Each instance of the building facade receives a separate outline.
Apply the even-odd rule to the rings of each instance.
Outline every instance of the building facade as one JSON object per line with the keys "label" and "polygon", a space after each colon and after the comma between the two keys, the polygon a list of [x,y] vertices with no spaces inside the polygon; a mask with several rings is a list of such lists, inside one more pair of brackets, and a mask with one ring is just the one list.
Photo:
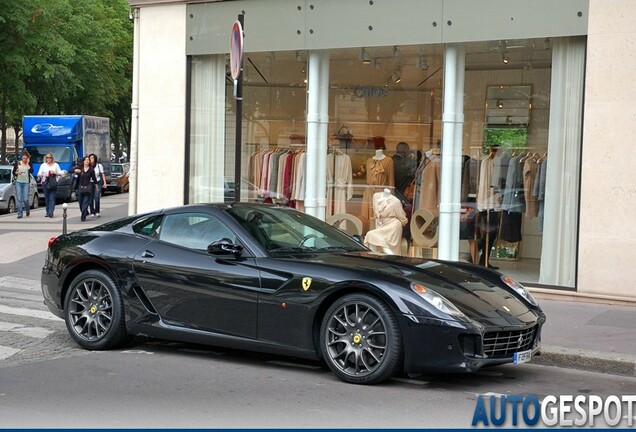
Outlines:
{"label": "building facade", "polygon": [[[636,299],[626,265],[635,261],[636,229],[629,222],[636,208],[632,139],[636,118],[630,81],[636,62],[630,55],[636,36],[631,24],[636,17],[636,4],[626,1],[572,0],[563,1],[429,0],[320,1],[252,0],[206,2],[130,0],[135,22],[135,54],[131,151],[131,213],[187,203],[240,199],[282,203],[329,221],[348,214],[363,234],[375,228],[373,196],[387,188],[401,198],[412,219],[404,231],[404,244],[398,253],[431,254],[446,259],[472,260],[500,268],[530,286],[578,295],[625,300]],[[229,63],[231,29],[240,14],[244,20],[242,99],[237,100]]]}

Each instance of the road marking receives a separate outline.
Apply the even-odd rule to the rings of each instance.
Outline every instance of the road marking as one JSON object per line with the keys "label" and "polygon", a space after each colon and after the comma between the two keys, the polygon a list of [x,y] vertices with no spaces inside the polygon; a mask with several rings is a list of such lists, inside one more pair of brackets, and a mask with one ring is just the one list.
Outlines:
{"label": "road marking", "polygon": [[41,292],[41,281],[9,276],[0,277],[0,288],[4,287],[32,291],[37,292]]}
{"label": "road marking", "polygon": [[46,338],[46,337],[51,334],[55,332],[42,327],[29,327],[21,324],[5,322],[0,322],[0,331],[3,331],[15,333],[35,338],[42,339]]}
{"label": "road marking", "polygon": [[11,331],[18,328],[25,327],[25,325],[13,323],[5,322],[0,322],[0,331]]}
{"label": "road marking", "polygon": [[50,335],[54,333],[54,331],[45,328],[39,327],[25,327],[11,330],[11,332],[38,339],[44,339]]}
{"label": "road marking", "polygon": [[20,349],[17,349],[0,345],[0,360],[5,359],[14,355],[21,351]]}
{"label": "road marking", "polygon": [[12,315],[25,316],[34,318],[58,321],[60,320],[60,318],[47,311],[15,307],[11,307],[0,305],[0,313]]}

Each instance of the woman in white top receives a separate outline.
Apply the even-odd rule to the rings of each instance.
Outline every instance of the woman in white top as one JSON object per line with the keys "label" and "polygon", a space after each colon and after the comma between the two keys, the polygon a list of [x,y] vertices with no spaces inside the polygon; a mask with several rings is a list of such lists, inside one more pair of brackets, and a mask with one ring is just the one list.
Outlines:
{"label": "woman in white top", "polygon": [[91,154],[89,155],[91,167],[93,168],[97,182],[96,186],[94,189],[94,195],[90,203],[90,213],[91,217],[100,217],[100,201],[102,190],[106,185],[106,178],[103,166],[98,160],[96,154]]}
{"label": "woman in white top", "polygon": [[[55,207],[57,184],[57,177],[62,175],[62,172],[59,166],[54,160],[54,155],[50,152],[46,154],[44,162],[40,166],[37,176],[42,185],[42,189],[45,197],[46,209],[45,217],[53,218]],[[51,183],[55,181],[55,186]],[[47,187],[47,182],[50,185]]]}

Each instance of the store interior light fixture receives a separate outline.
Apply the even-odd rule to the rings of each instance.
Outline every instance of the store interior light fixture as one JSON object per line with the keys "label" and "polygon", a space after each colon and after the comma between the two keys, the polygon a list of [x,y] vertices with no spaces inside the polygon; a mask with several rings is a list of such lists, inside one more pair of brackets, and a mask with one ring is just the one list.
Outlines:
{"label": "store interior light fixture", "polygon": [[504,53],[502,53],[501,60],[503,64],[509,64],[510,60],[508,56]]}
{"label": "store interior light fixture", "polygon": [[371,59],[369,54],[364,47],[362,48],[361,49],[360,58],[362,62],[362,63],[366,65],[371,64]]}
{"label": "store interior light fixture", "polygon": [[497,107],[500,109],[503,109],[503,105],[504,106],[502,101],[501,100],[497,100],[496,105],[497,103]]}
{"label": "store interior light fixture", "polygon": [[418,59],[418,67],[422,70],[426,70],[430,67],[429,66],[426,60],[423,55],[420,55]]}
{"label": "store interior light fixture", "polygon": [[394,73],[393,76],[393,80],[395,84],[399,84],[402,80],[401,68],[397,68]]}

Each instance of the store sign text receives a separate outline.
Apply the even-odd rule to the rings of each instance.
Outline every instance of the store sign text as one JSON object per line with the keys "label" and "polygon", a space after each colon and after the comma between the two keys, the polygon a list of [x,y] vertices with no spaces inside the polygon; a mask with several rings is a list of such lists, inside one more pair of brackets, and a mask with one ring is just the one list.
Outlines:
{"label": "store sign text", "polygon": [[383,97],[387,96],[388,90],[384,87],[359,86],[354,88],[354,96],[360,98],[379,97]]}

